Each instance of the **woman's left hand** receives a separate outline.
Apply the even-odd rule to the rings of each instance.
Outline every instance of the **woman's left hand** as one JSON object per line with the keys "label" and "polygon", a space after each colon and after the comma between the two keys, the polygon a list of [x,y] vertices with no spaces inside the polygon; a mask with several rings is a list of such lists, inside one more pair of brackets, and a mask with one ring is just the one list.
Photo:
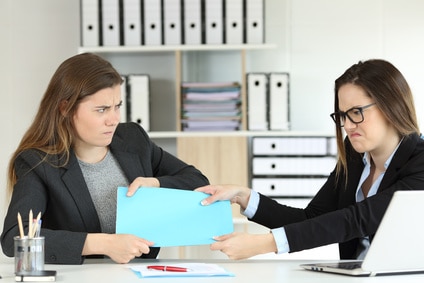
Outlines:
{"label": "woman's left hand", "polygon": [[160,187],[160,183],[158,179],[153,177],[138,177],[129,185],[128,190],[126,195],[129,197],[134,195],[138,188],[143,187]]}
{"label": "woman's left hand", "polygon": [[264,234],[255,234],[239,233],[235,232],[230,234],[219,236],[213,238],[218,242],[211,244],[211,250],[219,250],[227,255],[230,259],[239,260],[249,258],[256,255],[272,252],[277,252],[276,244],[272,233]]}

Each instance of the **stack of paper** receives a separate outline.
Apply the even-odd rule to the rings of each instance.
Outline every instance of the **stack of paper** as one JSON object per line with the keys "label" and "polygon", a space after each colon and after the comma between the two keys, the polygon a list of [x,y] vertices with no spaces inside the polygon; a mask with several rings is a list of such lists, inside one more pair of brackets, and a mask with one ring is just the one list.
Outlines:
{"label": "stack of paper", "polygon": [[227,271],[223,268],[215,264],[197,263],[186,263],[184,264],[172,264],[175,266],[188,269],[188,272],[177,272],[161,271],[147,268],[149,266],[144,264],[140,265],[130,266],[131,270],[136,273],[136,275],[143,278],[144,277],[201,277],[224,276],[234,276],[234,274]]}
{"label": "stack of paper", "polygon": [[183,131],[233,131],[240,129],[241,115],[240,85],[235,82],[219,82],[217,83],[182,83],[182,127]]}

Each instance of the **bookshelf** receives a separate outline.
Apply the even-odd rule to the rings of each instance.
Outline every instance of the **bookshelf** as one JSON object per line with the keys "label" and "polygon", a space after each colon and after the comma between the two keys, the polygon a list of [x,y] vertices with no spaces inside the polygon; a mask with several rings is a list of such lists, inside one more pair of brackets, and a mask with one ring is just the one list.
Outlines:
{"label": "bookshelf", "polygon": [[[78,51],[80,53],[90,52],[94,53],[110,58],[120,54],[136,54],[140,56],[148,56],[148,54],[157,53],[163,53],[172,54],[174,60],[175,74],[175,101],[176,123],[175,128],[177,132],[181,130],[181,118],[179,114],[181,111],[181,84],[184,79],[183,74],[184,70],[183,65],[183,56],[193,52],[208,52],[231,51],[236,53],[240,56],[240,61],[238,66],[241,75],[239,79],[241,86],[242,114],[242,130],[246,130],[247,113],[246,104],[246,83],[245,79],[246,75],[246,52],[253,50],[263,50],[276,48],[276,44],[236,44],[234,45],[227,44],[223,45],[176,45],[146,46],[118,46],[112,47],[108,46],[88,47],[80,47]],[[164,138],[166,133],[169,133],[171,138],[173,135],[173,131],[166,131],[154,130],[150,133],[153,137],[156,131],[164,132],[158,135]],[[126,72],[122,69],[118,71]]]}
{"label": "bookshelf", "polygon": [[[176,155],[187,163],[192,164],[202,170],[212,183],[233,183],[247,186],[249,182],[248,177],[248,141],[253,132],[247,131],[246,84],[246,53],[252,50],[264,50],[276,48],[276,44],[240,44],[234,45],[225,44],[221,45],[186,45],[136,46],[116,46],[80,47],[77,52],[82,53],[88,52],[95,53],[110,61],[121,74],[137,73],[139,65],[141,74],[152,71],[151,105],[154,109],[151,113],[151,121],[167,120],[159,125],[151,125],[149,135],[153,140],[170,140],[175,143]],[[181,84],[184,80],[196,81],[199,70],[207,70],[201,79],[208,77],[208,63],[201,60],[212,55],[218,57],[222,55],[226,58],[230,57],[236,63],[223,66],[237,74],[231,80],[239,82],[241,87],[242,115],[241,130],[228,132],[185,132],[181,130]],[[160,89],[161,83],[157,83],[155,89],[155,81],[159,82],[162,78],[174,86],[167,89]],[[166,93],[167,97],[165,98],[157,93]],[[165,62],[156,64],[155,57],[158,62]],[[152,74],[158,70],[159,74]]]}

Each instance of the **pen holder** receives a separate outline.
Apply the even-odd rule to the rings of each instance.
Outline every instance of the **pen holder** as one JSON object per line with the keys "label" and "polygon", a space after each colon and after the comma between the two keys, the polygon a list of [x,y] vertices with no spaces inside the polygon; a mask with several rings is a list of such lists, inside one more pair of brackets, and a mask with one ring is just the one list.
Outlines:
{"label": "pen holder", "polygon": [[14,247],[15,269],[15,273],[37,271],[44,270],[44,253],[45,237],[36,237],[32,238],[15,236],[14,239]]}

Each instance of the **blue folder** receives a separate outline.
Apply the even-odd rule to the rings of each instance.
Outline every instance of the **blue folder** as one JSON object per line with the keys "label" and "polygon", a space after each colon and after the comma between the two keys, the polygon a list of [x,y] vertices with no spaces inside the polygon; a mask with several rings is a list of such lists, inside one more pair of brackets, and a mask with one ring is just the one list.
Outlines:
{"label": "blue folder", "polygon": [[229,201],[219,201],[207,206],[202,206],[200,202],[209,195],[201,192],[164,188],[155,188],[145,187],[139,188],[135,194],[131,197],[126,197],[127,187],[118,187],[117,193],[116,234],[132,234],[153,242],[155,247],[182,246],[199,245],[210,244],[216,241],[211,237],[231,233],[234,231],[231,205]]}

